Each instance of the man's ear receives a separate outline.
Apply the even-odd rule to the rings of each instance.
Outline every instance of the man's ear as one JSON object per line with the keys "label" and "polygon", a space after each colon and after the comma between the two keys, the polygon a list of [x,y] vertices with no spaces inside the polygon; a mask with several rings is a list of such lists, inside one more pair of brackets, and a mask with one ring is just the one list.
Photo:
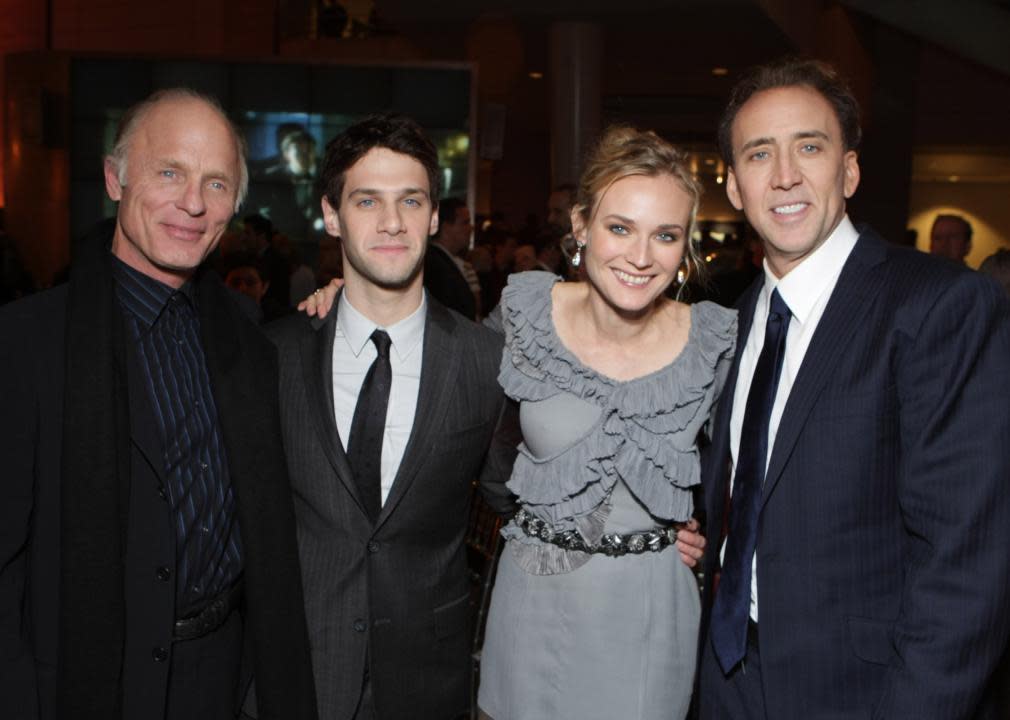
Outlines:
{"label": "man's ear", "polygon": [[846,152],[843,162],[845,177],[843,188],[844,188],[844,196],[846,199],[851,198],[859,185],[860,177],[860,171],[857,153],[853,150]]}
{"label": "man's ear", "polygon": [[429,231],[428,235],[431,237],[437,234],[439,227],[439,218],[438,207],[436,204],[432,209],[432,213],[429,225]]}
{"label": "man's ear", "polygon": [[738,211],[742,211],[743,205],[734,171],[731,166],[727,172],[726,190],[727,196],[732,206]]}
{"label": "man's ear", "polygon": [[324,221],[324,227],[327,233],[334,237],[341,237],[340,219],[336,209],[331,206],[328,199],[324,196],[321,200],[321,204]]}
{"label": "man's ear", "polygon": [[117,202],[121,200],[122,196],[122,186],[119,181],[118,166],[109,156],[104,159],[104,174],[106,191],[111,200]]}

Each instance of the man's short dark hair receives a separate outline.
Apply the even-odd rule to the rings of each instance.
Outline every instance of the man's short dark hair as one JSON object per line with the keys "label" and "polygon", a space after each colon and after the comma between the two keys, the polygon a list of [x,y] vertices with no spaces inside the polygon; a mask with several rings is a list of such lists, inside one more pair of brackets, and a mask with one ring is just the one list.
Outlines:
{"label": "man's short dark hair", "polygon": [[419,162],[426,170],[429,181],[429,196],[433,206],[438,206],[440,186],[440,172],[436,148],[421,128],[413,119],[401,114],[387,113],[370,116],[346,129],[327,144],[320,180],[322,192],[334,209],[339,208],[347,170],[374,148],[385,148],[410,157]]}
{"label": "man's short dark hair", "polygon": [[795,86],[805,86],[819,93],[832,107],[841,128],[845,150],[858,150],[862,137],[859,106],[849,87],[832,66],[816,60],[789,57],[751,69],[737,82],[731,91],[729,101],[721,118],[718,129],[718,143],[722,158],[728,167],[733,167],[732,127],[740,108],[754,95],[765,90]]}
{"label": "man's short dark hair", "polygon": [[439,222],[440,227],[447,224],[454,224],[456,220],[456,213],[459,208],[466,208],[469,214],[469,210],[466,204],[461,198],[451,197],[440,201],[438,208]]}

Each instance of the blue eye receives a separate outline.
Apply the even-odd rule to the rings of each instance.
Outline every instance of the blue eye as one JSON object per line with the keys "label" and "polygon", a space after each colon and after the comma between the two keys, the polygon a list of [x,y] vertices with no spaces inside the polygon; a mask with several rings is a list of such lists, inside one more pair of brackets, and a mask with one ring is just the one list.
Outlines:
{"label": "blue eye", "polygon": [[215,190],[225,190],[226,188],[225,183],[218,181],[213,181],[210,183],[210,187]]}
{"label": "blue eye", "polygon": [[657,235],[657,239],[664,243],[671,243],[675,242],[679,239],[675,234],[669,233],[664,232]]}
{"label": "blue eye", "polygon": [[613,233],[617,235],[628,235],[628,230],[625,226],[618,224],[610,225],[608,229]]}
{"label": "blue eye", "polygon": [[420,201],[415,198],[408,198],[404,200],[405,204],[411,207],[420,207],[421,205]]}
{"label": "blue eye", "polygon": [[375,205],[375,200],[370,198],[365,198],[358,202],[358,207],[370,208]]}
{"label": "blue eye", "polygon": [[177,172],[172,169],[165,169],[161,170],[159,174],[163,177],[168,178],[173,178],[177,176]]}
{"label": "blue eye", "polygon": [[801,151],[807,154],[811,154],[819,152],[820,148],[818,145],[808,143],[802,146]]}
{"label": "blue eye", "polygon": [[768,151],[758,151],[750,155],[749,159],[754,160],[761,160],[766,159],[769,155]]}

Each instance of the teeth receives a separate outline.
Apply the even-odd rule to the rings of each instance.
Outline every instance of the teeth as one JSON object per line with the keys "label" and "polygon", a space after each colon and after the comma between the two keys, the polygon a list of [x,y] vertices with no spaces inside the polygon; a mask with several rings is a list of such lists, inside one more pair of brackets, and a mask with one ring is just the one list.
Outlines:
{"label": "teeth", "polygon": [[613,270],[619,279],[623,282],[634,285],[644,285],[650,280],[650,276],[641,276],[633,275],[617,270]]}
{"label": "teeth", "polygon": [[806,207],[806,203],[795,203],[795,204],[780,206],[772,209],[777,214],[794,214],[800,211]]}

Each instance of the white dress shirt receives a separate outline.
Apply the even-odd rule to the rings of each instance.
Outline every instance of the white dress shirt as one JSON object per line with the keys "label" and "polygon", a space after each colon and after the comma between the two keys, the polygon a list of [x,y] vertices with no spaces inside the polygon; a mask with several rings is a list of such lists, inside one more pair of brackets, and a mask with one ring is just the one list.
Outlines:
{"label": "white dress shirt", "polygon": [[[846,215],[824,243],[782,278],[777,278],[770,270],[766,259],[764,263],[765,283],[758,296],[748,337],[742,351],[730,422],[730,446],[734,473],[740,445],[740,439],[749,390],[763,344],[771,295],[776,288],[792,314],[787,336],[785,354],[776,394],[769,421],[766,466],[773,451],[779,424],[793,384],[800,370],[804,356],[845,263],[858,238],[858,233]],[[758,622],[757,565],[755,554],[752,570],[750,617]]]}
{"label": "white dress shirt", "polygon": [[[418,395],[423,353],[423,342],[426,313],[426,297],[422,296],[421,304],[412,314],[391,326],[381,328],[389,334],[392,344],[390,359],[392,378],[381,452],[381,503],[385,502],[397,473],[413,427]],[[370,336],[380,326],[368,319],[352,306],[345,293],[341,293],[337,309],[337,321],[332,356],[333,403],[338,432],[346,451],[358,396],[366,375],[378,354]]]}

